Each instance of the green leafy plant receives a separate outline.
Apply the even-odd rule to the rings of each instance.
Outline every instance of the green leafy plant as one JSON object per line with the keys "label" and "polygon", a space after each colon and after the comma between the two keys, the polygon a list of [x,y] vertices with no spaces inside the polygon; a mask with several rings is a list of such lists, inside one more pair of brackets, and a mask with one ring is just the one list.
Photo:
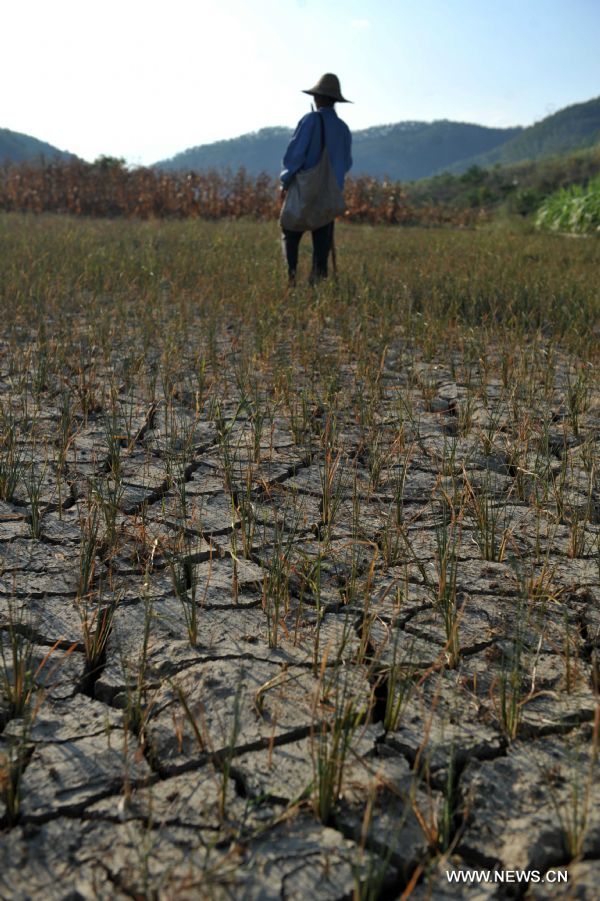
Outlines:
{"label": "green leafy plant", "polygon": [[595,232],[600,231],[600,176],[590,180],[587,186],[579,185],[573,185],[563,188],[543,202],[539,208],[535,218],[536,228],[579,234]]}

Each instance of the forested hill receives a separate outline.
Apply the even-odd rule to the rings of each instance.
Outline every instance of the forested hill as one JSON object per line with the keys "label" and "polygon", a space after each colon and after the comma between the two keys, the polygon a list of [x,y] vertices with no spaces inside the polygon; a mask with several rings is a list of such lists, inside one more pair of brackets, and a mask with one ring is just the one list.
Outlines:
{"label": "forested hill", "polygon": [[[511,164],[550,157],[590,147],[600,142],[600,98],[572,105],[530,126],[499,129],[445,120],[430,123],[410,121],[378,126],[353,133],[354,175],[367,174],[380,177],[386,175],[395,180],[412,181],[444,172],[462,173],[474,165],[488,167],[497,164]],[[292,132],[288,127],[266,128],[237,138],[191,148],[169,159],[156,163],[157,167],[174,171],[201,171],[213,168],[236,170],[243,165],[250,174],[257,175],[261,170],[273,175],[279,171],[284,150]]]}
{"label": "forested hill", "polygon": [[[367,174],[380,177],[386,175],[396,180],[415,180],[445,169],[464,157],[484,153],[520,133],[520,128],[496,129],[444,120],[432,123],[406,122],[374,127],[353,133],[353,174]],[[194,147],[156,164],[158,168],[174,171],[201,171],[213,168],[236,170],[242,166],[251,174],[256,175],[264,171],[275,175],[280,170],[283,153],[292,133],[292,129],[281,127],[271,127],[237,138]]]}
{"label": "forested hill", "polygon": [[205,171],[211,169],[229,169],[236,170],[243,166],[250,174],[257,175],[262,172],[274,173],[280,170],[283,152],[293,132],[291,128],[281,127],[266,127],[261,130],[230,139],[190,148],[168,159],[157,162],[154,167],[170,171]]}
{"label": "forested hill", "polygon": [[497,146],[489,151],[449,167],[449,171],[459,173],[472,165],[487,167],[497,164],[507,165],[557,156],[592,147],[600,143],[600,96],[589,101],[569,106],[545,118],[539,122],[525,129],[502,145]]}
{"label": "forested hill", "polygon": [[15,163],[44,160],[53,160],[57,159],[64,160],[74,159],[74,155],[61,150],[50,144],[30,136],[0,127],[0,163],[11,162]]}
{"label": "forested hill", "polygon": [[[387,176],[396,181],[415,181],[444,173],[461,174],[475,166],[489,168],[498,165],[507,166],[560,156],[600,145],[600,97],[565,108],[528,127],[498,128],[441,120],[429,123],[412,121],[377,126],[353,132],[353,175]],[[237,170],[243,166],[251,176],[264,172],[274,177],[280,170],[283,153],[293,131],[285,127],[270,127],[236,138],[194,147],[155,164],[156,168],[172,171]],[[36,138],[6,129],[0,129],[0,163],[76,159],[73,155]]]}
{"label": "forested hill", "polygon": [[431,123],[406,122],[366,129],[355,133],[353,139],[354,175],[366,174],[378,177],[388,176],[392,179],[406,181],[416,180],[447,169],[451,165],[470,155],[468,148],[479,147],[477,154],[489,150],[518,134],[519,128],[497,129],[476,125],[442,120]]}

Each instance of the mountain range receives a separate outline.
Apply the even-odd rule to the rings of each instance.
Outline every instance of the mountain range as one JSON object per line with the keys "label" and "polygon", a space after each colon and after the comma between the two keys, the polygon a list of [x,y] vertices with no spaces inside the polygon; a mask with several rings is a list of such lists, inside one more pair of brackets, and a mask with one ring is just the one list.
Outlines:
{"label": "mountain range", "polygon": [[61,150],[50,144],[27,135],[4,128],[0,128],[0,164],[7,162],[19,163],[24,162],[37,162],[41,160],[64,160],[75,159],[74,155]]}
{"label": "mountain range", "polygon": [[[353,132],[353,175],[368,175],[402,181],[414,181],[444,172],[463,173],[473,166],[487,167],[540,159],[589,147],[600,142],[600,96],[584,103],[574,104],[528,127],[498,128],[441,120],[430,123],[410,121],[373,127]],[[253,176],[263,171],[274,175],[281,169],[281,158],[292,133],[292,128],[273,127],[231,139],[191,148],[154,165],[168,171],[199,171],[215,168],[236,170],[242,166]]]}
{"label": "mountain range", "polygon": [[[448,168],[462,158],[486,153],[520,133],[520,128],[498,129],[443,120],[431,123],[407,121],[395,124],[374,127],[353,132],[353,175],[367,174],[377,177],[388,176],[395,180],[416,180]],[[280,171],[282,157],[293,129],[277,127],[262,129],[258,132],[189,149],[169,159],[158,162],[155,167],[169,171],[196,171],[227,168],[236,170],[242,165],[252,176],[264,171],[274,175]]]}
{"label": "mountain range", "polygon": [[[369,128],[353,132],[353,175],[387,176],[394,180],[413,181],[443,172],[461,173],[476,165],[482,167],[539,159],[585,148],[600,142],[600,97],[587,102],[569,106],[529,127],[495,128],[443,120],[430,123],[409,121]],[[291,129],[278,127],[265,129],[237,138],[191,148],[169,159],[158,162],[155,167],[171,171],[200,171],[212,168],[237,170],[241,165],[251,174],[255,175],[262,171],[274,174],[281,168],[281,158],[292,133]]]}
{"label": "mountain range", "polygon": [[[548,158],[600,144],[600,96],[586,102],[571,105],[528,127],[496,128],[444,120],[425,122],[408,121],[368,128],[353,132],[353,175],[387,176],[393,180],[414,181],[445,172],[460,174],[475,166],[486,168]],[[155,164],[155,168],[168,171],[204,171],[209,169],[234,170],[244,167],[251,176],[266,172],[274,176],[279,172],[284,151],[293,129],[284,127],[269,127],[236,138],[193,147]],[[26,135],[0,128],[0,163],[58,159],[74,159],[73,155]]]}

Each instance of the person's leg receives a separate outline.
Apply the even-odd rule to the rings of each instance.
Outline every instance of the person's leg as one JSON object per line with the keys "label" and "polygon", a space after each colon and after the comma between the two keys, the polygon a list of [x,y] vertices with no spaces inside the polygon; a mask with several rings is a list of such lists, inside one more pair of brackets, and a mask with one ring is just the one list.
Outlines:
{"label": "person's leg", "polygon": [[296,231],[292,231],[284,229],[282,236],[285,257],[288,268],[288,275],[290,284],[295,284],[298,261],[299,244],[303,233]]}
{"label": "person's leg", "polygon": [[313,250],[313,260],[311,276],[311,283],[327,277],[328,273],[328,258],[331,250],[333,238],[334,223],[333,221],[312,232]]}

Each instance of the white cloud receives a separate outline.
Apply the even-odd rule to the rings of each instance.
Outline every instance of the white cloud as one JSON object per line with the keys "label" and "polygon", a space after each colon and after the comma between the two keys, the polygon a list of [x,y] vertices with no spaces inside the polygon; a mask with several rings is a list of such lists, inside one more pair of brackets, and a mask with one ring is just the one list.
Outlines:
{"label": "white cloud", "polygon": [[367,29],[371,27],[371,22],[367,19],[352,19],[350,22],[350,27],[354,29],[361,30]]}

